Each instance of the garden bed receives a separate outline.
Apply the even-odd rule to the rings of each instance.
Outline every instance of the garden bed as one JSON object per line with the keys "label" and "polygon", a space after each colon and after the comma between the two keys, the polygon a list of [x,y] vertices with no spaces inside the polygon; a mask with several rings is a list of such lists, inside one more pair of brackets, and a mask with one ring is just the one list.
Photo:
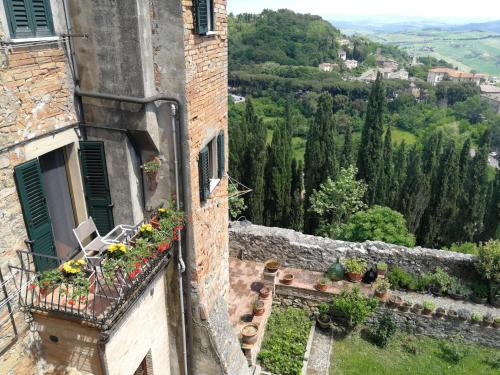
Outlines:
{"label": "garden bed", "polygon": [[[332,354],[330,375],[348,375],[369,374],[386,375],[399,374],[426,375],[431,374],[460,375],[481,374],[486,375],[499,373],[499,369],[493,367],[493,362],[500,364],[500,358],[497,349],[483,347],[475,345],[457,344],[458,349],[467,355],[457,363],[450,362],[441,346],[448,341],[423,337],[417,337],[403,333],[398,334],[386,348],[380,348],[361,337],[360,333],[354,333],[346,337],[335,339]],[[417,354],[411,354],[415,347]]]}

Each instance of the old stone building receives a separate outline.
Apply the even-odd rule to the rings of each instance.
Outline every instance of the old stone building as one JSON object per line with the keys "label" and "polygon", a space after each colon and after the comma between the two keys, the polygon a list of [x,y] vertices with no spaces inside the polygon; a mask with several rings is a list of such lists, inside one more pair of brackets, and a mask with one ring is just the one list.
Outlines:
{"label": "old stone building", "polygon": [[[6,294],[13,296],[11,306],[18,333],[4,335],[0,368],[1,374],[62,373],[69,368],[76,373],[109,374],[248,374],[250,369],[230,326],[227,307],[228,267],[227,147],[227,39],[226,0],[5,0],[0,3],[0,35],[2,50],[0,57],[0,254],[2,273],[12,278],[12,285],[6,285]],[[80,256],[80,246],[72,230],[93,217],[102,236],[119,224],[135,226],[172,197],[190,219],[171,258],[154,263],[147,275],[112,302],[101,321],[87,311],[49,307],[33,308],[23,297],[30,285],[18,277],[28,275],[23,259],[31,259],[33,267],[41,268],[40,258],[65,260]],[[156,180],[152,182],[142,166],[153,160],[159,162]],[[9,316],[7,305],[2,304],[2,317]],[[1,327],[2,333],[10,329],[7,324]]]}

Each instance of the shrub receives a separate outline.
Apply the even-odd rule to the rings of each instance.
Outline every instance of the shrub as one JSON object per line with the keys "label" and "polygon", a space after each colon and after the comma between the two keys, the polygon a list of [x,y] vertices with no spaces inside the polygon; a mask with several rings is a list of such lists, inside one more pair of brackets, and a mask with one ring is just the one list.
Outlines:
{"label": "shrub", "polygon": [[350,272],[363,274],[366,270],[367,269],[367,265],[366,261],[355,258],[350,258],[345,261],[344,265],[346,269],[347,272]]}
{"label": "shrub", "polygon": [[496,353],[486,360],[486,363],[493,369],[500,369],[500,354],[498,353]]}
{"label": "shrub", "polygon": [[381,347],[386,347],[391,339],[395,334],[397,330],[396,322],[394,316],[392,312],[387,311],[378,319],[375,327],[371,333],[371,338],[375,344]]}
{"label": "shrub", "polygon": [[471,312],[467,309],[463,308],[457,310],[457,314],[460,319],[466,321],[464,320],[469,320],[471,316]]}
{"label": "shrub", "polygon": [[384,271],[386,271],[388,269],[388,265],[384,262],[378,262],[377,265],[377,270]]}
{"label": "shrub", "polygon": [[455,364],[459,363],[463,359],[469,354],[469,349],[465,346],[462,345],[454,340],[449,341],[445,341],[441,342],[440,348],[443,359],[450,363]]}
{"label": "shrub", "polygon": [[450,248],[448,250],[450,251],[468,254],[478,255],[478,246],[476,243],[466,242],[464,243],[456,243],[452,244]]}
{"label": "shrub", "polygon": [[259,356],[259,360],[268,371],[278,374],[296,374],[301,372],[304,356],[309,334],[311,323],[306,312],[302,310],[293,308],[286,309],[274,309],[269,318],[265,336]]}
{"label": "shrub", "polygon": [[479,257],[477,265],[480,273],[487,279],[493,282],[497,282],[500,281],[500,240],[491,240],[479,246]]}
{"label": "shrub", "polygon": [[378,301],[373,298],[366,298],[361,293],[359,287],[356,287],[349,290],[346,289],[342,290],[341,294],[333,300],[333,306],[336,312],[340,313],[343,316],[348,319],[348,323],[350,327],[353,327],[364,322],[369,315],[375,310],[378,305]]}
{"label": "shrub", "polygon": [[406,288],[408,288],[411,284],[416,282],[416,278],[412,275],[405,271],[401,268],[396,266],[393,270],[388,273],[387,277],[389,281],[393,287]]}
{"label": "shrub", "polygon": [[451,294],[468,297],[471,293],[471,289],[461,282],[459,280],[455,279],[448,288],[447,293]]}
{"label": "shrub", "polygon": [[473,295],[479,298],[487,298],[489,290],[487,285],[483,282],[479,281],[474,281],[471,286],[471,288]]}
{"label": "shrub", "polygon": [[323,302],[318,305],[318,310],[320,315],[329,315],[330,311],[330,306],[328,303],[324,302]]}
{"label": "shrub", "polygon": [[425,310],[428,310],[433,311],[435,308],[435,303],[431,301],[425,300],[422,305]]}
{"label": "shrub", "polygon": [[403,350],[408,353],[413,355],[417,355],[419,350],[416,342],[414,337],[411,336],[407,338],[407,339],[402,345]]}
{"label": "shrub", "polygon": [[433,273],[425,275],[430,282],[430,285],[436,288],[442,293],[447,293],[451,285],[455,282],[457,282],[456,278],[450,275],[441,267],[437,267]]}
{"label": "shrub", "polygon": [[379,292],[385,292],[390,289],[391,285],[389,281],[384,279],[377,279],[375,283],[374,284],[375,290]]}
{"label": "shrub", "polygon": [[482,321],[482,315],[480,313],[476,312],[473,312],[471,316],[471,320],[476,321],[474,322],[478,322]]}

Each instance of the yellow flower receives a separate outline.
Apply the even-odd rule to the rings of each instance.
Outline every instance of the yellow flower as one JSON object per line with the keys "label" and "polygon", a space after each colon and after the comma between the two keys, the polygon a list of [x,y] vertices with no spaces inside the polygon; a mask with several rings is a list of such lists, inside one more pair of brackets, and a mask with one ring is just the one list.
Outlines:
{"label": "yellow flower", "polygon": [[66,273],[71,274],[75,274],[80,272],[81,270],[80,265],[76,264],[78,263],[76,262],[72,260],[72,261],[65,262],[63,265],[63,269]]}
{"label": "yellow flower", "polygon": [[165,208],[159,208],[158,211],[160,213],[166,213],[167,211],[167,209]]}
{"label": "yellow flower", "polygon": [[151,224],[142,224],[140,228],[140,232],[143,233],[147,233],[145,232],[151,233],[153,230],[153,228]]}
{"label": "yellow flower", "polygon": [[82,258],[80,259],[76,262],[76,263],[81,266],[86,264],[86,261]]}
{"label": "yellow flower", "polygon": [[119,243],[117,244],[113,244],[109,245],[108,250],[111,253],[119,252],[123,253],[127,252],[127,247],[123,243]]}

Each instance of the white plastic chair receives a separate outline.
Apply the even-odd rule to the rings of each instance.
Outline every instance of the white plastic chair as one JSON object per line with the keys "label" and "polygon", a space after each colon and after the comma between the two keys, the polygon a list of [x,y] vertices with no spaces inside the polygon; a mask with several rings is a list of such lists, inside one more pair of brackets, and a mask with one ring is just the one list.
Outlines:
{"label": "white plastic chair", "polygon": [[101,237],[95,224],[91,216],[88,219],[78,225],[73,231],[83,253],[84,257],[90,265],[99,265],[102,254],[107,248],[106,243],[102,241],[102,237]]}

